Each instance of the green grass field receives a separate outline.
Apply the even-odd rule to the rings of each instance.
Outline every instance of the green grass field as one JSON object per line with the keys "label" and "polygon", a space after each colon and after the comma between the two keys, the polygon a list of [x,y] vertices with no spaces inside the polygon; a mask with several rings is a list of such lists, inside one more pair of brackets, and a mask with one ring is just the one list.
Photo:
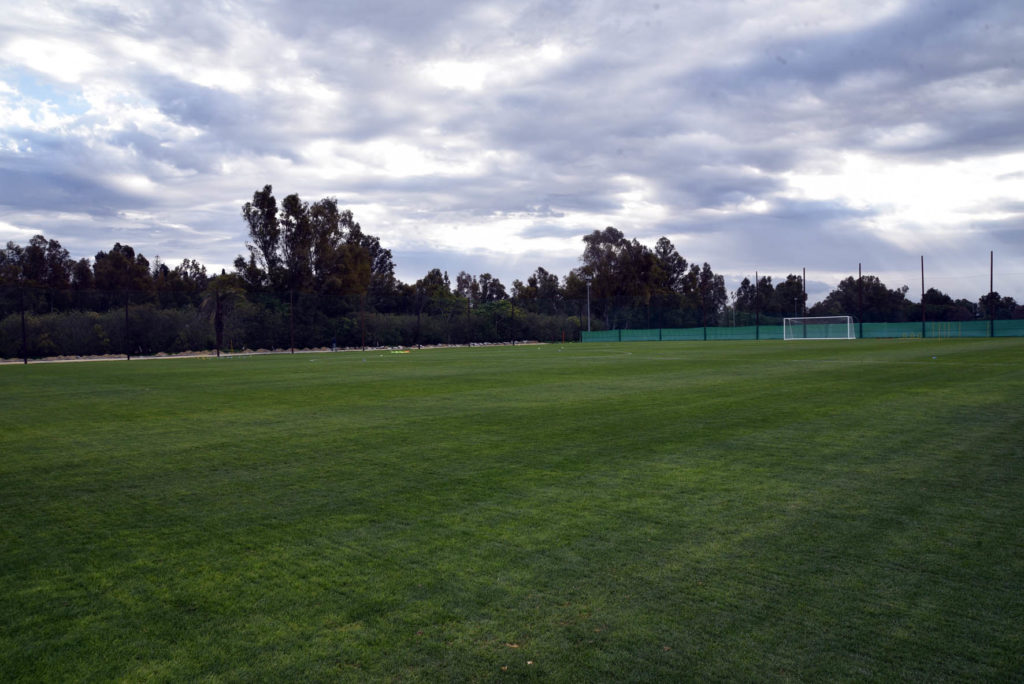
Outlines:
{"label": "green grass field", "polygon": [[1010,680],[1024,677],[1024,339],[929,341],[643,343],[455,349],[36,365],[0,366],[0,681],[137,680],[601,680]]}

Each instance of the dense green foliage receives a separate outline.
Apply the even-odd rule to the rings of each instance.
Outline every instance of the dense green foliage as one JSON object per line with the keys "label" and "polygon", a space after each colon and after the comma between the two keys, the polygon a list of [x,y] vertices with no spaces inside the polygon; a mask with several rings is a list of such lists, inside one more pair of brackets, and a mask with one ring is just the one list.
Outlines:
{"label": "dense green foliage", "polygon": [[1024,670],[1024,361],[1024,341],[1015,338],[950,341],[763,342],[593,344],[90,363],[0,366],[0,677],[3,681],[134,680],[491,680],[506,676],[570,681],[627,680],[1011,680]]}
{"label": "dense green foliage", "polygon": [[281,296],[270,293],[218,292],[222,280],[214,279],[201,306],[163,307],[148,301],[99,312],[74,309],[63,311],[14,313],[0,319],[0,358],[21,358],[23,331],[29,357],[107,355],[129,353],[134,356],[216,349],[231,351],[267,349],[400,346],[505,342],[524,339],[555,340],[578,338],[581,322],[579,314],[563,310],[543,314],[508,300],[486,303],[470,308],[452,297],[425,301],[422,313],[383,313],[364,306],[360,297],[331,297],[303,293]]}

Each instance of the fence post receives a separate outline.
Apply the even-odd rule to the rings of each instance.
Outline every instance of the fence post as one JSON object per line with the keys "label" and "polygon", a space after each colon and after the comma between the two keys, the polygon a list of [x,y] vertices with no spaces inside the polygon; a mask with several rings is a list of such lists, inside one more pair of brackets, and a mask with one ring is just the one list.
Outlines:
{"label": "fence post", "polygon": [[126,360],[130,360],[130,346],[131,342],[130,338],[129,317],[129,290],[126,290],[125,295],[125,346]]}
{"label": "fence post", "polygon": [[995,308],[993,305],[993,299],[992,295],[994,291],[994,250],[990,250],[990,290],[988,299],[989,319],[989,336],[994,338],[995,326]]}
{"label": "fence post", "polygon": [[862,340],[864,336],[863,333],[863,289],[862,266],[860,262],[858,265],[858,317],[860,337]]}
{"label": "fence post", "polygon": [[22,353],[24,364],[27,365],[28,361],[27,333],[26,322],[24,296],[24,287],[23,285],[19,288],[20,298],[21,330],[22,336]]}
{"label": "fence post", "polygon": [[924,265],[924,258],[922,254],[921,259],[921,289],[922,327],[922,333],[921,336],[923,340],[926,336],[926,315],[925,292]]}

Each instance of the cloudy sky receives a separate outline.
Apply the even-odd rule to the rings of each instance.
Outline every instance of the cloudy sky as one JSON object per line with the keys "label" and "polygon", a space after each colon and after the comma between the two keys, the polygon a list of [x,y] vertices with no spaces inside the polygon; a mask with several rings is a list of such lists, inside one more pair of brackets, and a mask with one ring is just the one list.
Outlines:
{"label": "cloudy sky", "polygon": [[219,270],[245,251],[246,231],[239,207],[266,183],[280,199],[294,191],[309,201],[332,195],[393,252],[399,278],[410,283],[432,268],[526,279],[539,265],[562,276],[579,264],[583,234],[611,225],[649,245],[666,235],[688,261],[709,262],[732,289],[755,270],[779,280],[806,267],[812,303],[859,267],[919,297],[922,254],[927,286],[974,300],[988,291],[990,250],[995,252],[995,289],[1024,301],[1024,4],[1019,0],[789,0],[623,1],[294,0],[116,1],[5,2],[0,18],[0,241],[25,242],[37,232],[58,240],[78,259],[122,241],[173,266],[187,256]]}

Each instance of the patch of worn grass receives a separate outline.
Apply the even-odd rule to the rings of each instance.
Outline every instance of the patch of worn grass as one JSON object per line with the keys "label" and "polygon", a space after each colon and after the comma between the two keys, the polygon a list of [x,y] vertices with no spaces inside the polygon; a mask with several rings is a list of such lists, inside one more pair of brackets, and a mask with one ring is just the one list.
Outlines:
{"label": "patch of worn grass", "polygon": [[460,680],[517,677],[588,681],[607,679],[1010,679],[1024,670],[1024,452],[1024,340],[646,343],[357,353],[4,367],[0,377],[0,680],[84,679]]}

